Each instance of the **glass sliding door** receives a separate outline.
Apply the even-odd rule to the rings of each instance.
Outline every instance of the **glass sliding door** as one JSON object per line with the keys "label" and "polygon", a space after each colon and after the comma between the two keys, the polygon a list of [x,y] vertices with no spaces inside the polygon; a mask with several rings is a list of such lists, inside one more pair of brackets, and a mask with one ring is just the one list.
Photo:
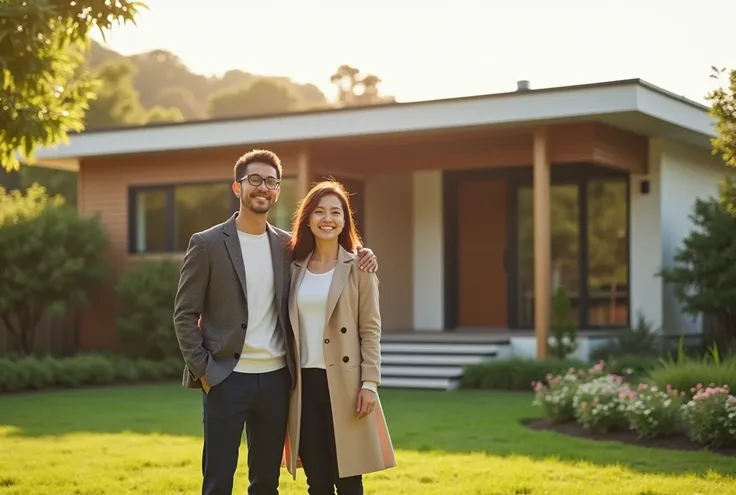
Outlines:
{"label": "glass sliding door", "polygon": [[[551,229],[551,278],[553,295],[559,286],[563,288],[571,299],[574,319],[579,323],[581,298],[580,293],[580,219],[579,188],[578,184],[551,185],[551,203],[550,207]],[[517,295],[517,323],[519,327],[531,327],[534,323],[534,219],[533,190],[532,186],[525,186],[518,189],[517,196]]]}

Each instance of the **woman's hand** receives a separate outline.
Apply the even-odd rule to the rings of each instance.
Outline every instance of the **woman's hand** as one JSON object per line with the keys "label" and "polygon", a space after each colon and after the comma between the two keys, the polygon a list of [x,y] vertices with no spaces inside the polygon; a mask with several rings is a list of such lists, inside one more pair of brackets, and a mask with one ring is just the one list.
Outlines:
{"label": "woman's hand", "polygon": [[374,411],[376,406],[377,401],[377,397],[376,393],[371,390],[365,389],[361,389],[358,396],[357,405],[357,413],[359,418],[363,418]]}

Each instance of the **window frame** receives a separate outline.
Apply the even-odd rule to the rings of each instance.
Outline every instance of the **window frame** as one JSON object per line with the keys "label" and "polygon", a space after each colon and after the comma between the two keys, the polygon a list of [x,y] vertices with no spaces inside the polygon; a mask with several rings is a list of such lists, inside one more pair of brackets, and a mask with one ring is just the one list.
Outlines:
{"label": "window frame", "polygon": [[[457,329],[459,301],[457,257],[457,230],[456,215],[458,186],[461,181],[498,178],[506,180],[508,189],[507,204],[507,240],[505,266],[507,277],[507,328],[516,331],[528,331],[535,327],[520,324],[517,300],[518,286],[518,190],[525,187],[533,187],[533,166],[521,167],[450,171],[443,172],[444,258],[444,275],[445,329]],[[632,268],[630,247],[631,239],[631,194],[630,173],[589,163],[554,164],[551,168],[550,184],[554,185],[577,184],[579,197],[578,227],[579,244],[578,257],[580,283],[579,330],[606,331],[621,325],[593,325],[589,324],[588,297],[589,290],[588,261],[588,182],[604,179],[624,182],[626,189],[626,235],[629,243],[626,255],[627,273],[627,291],[626,302],[629,324],[633,323],[635,317],[631,303],[631,274]]]}
{"label": "window frame", "polygon": [[[175,191],[177,187],[188,187],[220,185],[231,185],[232,181],[216,180],[208,180],[206,181],[188,181],[172,183],[162,183],[139,185],[129,185],[128,190],[127,226],[128,240],[128,254],[138,256],[165,254],[183,254],[186,250],[176,250],[174,247],[176,243],[176,235],[175,226],[176,222],[175,211],[176,206]],[[164,248],[160,250],[147,249],[143,251],[136,251],[137,237],[137,198],[141,192],[161,191],[165,196]],[[239,199],[232,193],[231,198],[231,214],[239,210]],[[281,180],[295,180],[296,176],[284,175]],[[223,217],[222,222],[228,219]]]}

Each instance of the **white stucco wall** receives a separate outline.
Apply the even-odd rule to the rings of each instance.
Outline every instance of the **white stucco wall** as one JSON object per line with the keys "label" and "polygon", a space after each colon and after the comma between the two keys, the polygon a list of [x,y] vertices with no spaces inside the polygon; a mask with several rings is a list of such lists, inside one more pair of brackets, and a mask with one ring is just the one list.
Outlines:
{"label": "white stucco wall", "polygon": [[413,329],[413,248],[413,178],[411,173],[373,176],[366,180],[365,199],[365,244],[375,252],[379,260],[379,272],[378,272],[383,331],[405,331]]}
{"label": "white stucco wall", "polygon": [[[662,263],[661,218],[661,164],[663,142],[651,139],[649,150],[649,174],[631,174],[630,179],[630,295],[630,323],[635,324],[640,313],[658,329],[662,324],[662,281],[656,274]],[[643,181],[649,182],[649,192],[644,194],[640,191]]]}
{"label": "white stucco wall", "polygon": [[443,224],[443,177],[441,171],[413,172],[413,283],[414,287],[413,304],[414,329],[424,331],[442,331],[444,327],[444,257]]}
{"label": "white stucco wall", "polygon": [[[727,174],[733,174],[732,170],[726,167],[720,158],[712,156],[708,150],[699,149],[674,142],[664,142],[662,147],[661,172],[661,209],[662,267],[670,267],[678,249],[682,247],[682,240],[691,232],[692,224],[689,218],[696,198],[705,198],[717,196],[719,184]],[[663,288],[663,327],[669,334],[692,333],[700,331],[700,320],[684,314],[671,288],[665,284]]]}
{"label": "white stucco wall", "polygon": [[[684,314],[672,290],[656,274],[663,267],[671,267],[676,253],[691,230],[692,224],[689,218],[696,198],[705,198],[717,195],[719,182],[732,171],[724,166],[719,158],[712,156],[708,150],[659,139],[651,139],[650,144],[650,170],[648,175],[631,175],[630,243],[631,321],[634,325],[640,311],[651,324],[671,334],[700,332],[700,321]],[[650,190],[648,194],[641,194],[640,189],[641,180],[649,180]]]}

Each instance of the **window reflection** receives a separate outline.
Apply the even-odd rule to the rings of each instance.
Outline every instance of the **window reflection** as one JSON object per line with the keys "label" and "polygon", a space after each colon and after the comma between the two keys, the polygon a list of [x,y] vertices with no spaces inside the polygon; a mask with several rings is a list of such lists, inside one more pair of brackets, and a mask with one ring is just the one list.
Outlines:
{"label": "window reflection", "polygon": [[587,317],[589,325],[596,326],[627,325],[629,316],[628,305],[628,268],[627,188],[625,181],[597,180],[589,182],[587,187],[588,199],[588,313]]}
{"label": "window reflection", "polygon": [[[551,268],[552,294],[560,287],[565,290],[572,303],[573,318],[579,323],[579,306],[580,302],[579,285],[580,278],[579,267],[579,216],[578,185],[555,185],[551,186],[550,207],[551,231]],[[533,188],[524,186],[518,192],[518,294],[518,322],[520,326],[532,326],[534,322],[534,239]]]}
{"label": "window reflection", "polygon": [[[131,232],[133,239],[133,251],[138,253],[161,252],[182,252],[187,249],[190,238],[194,233],[205,230],[228,219],[239,206],[237,200],[234,196],[229,182],[171,185],[137,190],[133,197],[133,224]],[[295,179],[283,179],[280,197],[269,213],[269,223],[287,231],[291,230],[292,216],[297,204],[297,187]]]}
{"label": "window reflection", "polygon": [[134,219],[135,225],[135,252],[160,252],[165,250],[166,204],[166,190],[154,189],[152,190],[142,190],[137,193],[135,199],[135,215]]}
{"label": "window reflection", "polygon": [[225,220],[232,215],[232,200],[233,194],[231,188],[227,183],[221,184],[203,184],[180,186],[174,187],[174,205],[175,241],[174,250],[179,251],[185,251],[193,234],[207,229]]}

